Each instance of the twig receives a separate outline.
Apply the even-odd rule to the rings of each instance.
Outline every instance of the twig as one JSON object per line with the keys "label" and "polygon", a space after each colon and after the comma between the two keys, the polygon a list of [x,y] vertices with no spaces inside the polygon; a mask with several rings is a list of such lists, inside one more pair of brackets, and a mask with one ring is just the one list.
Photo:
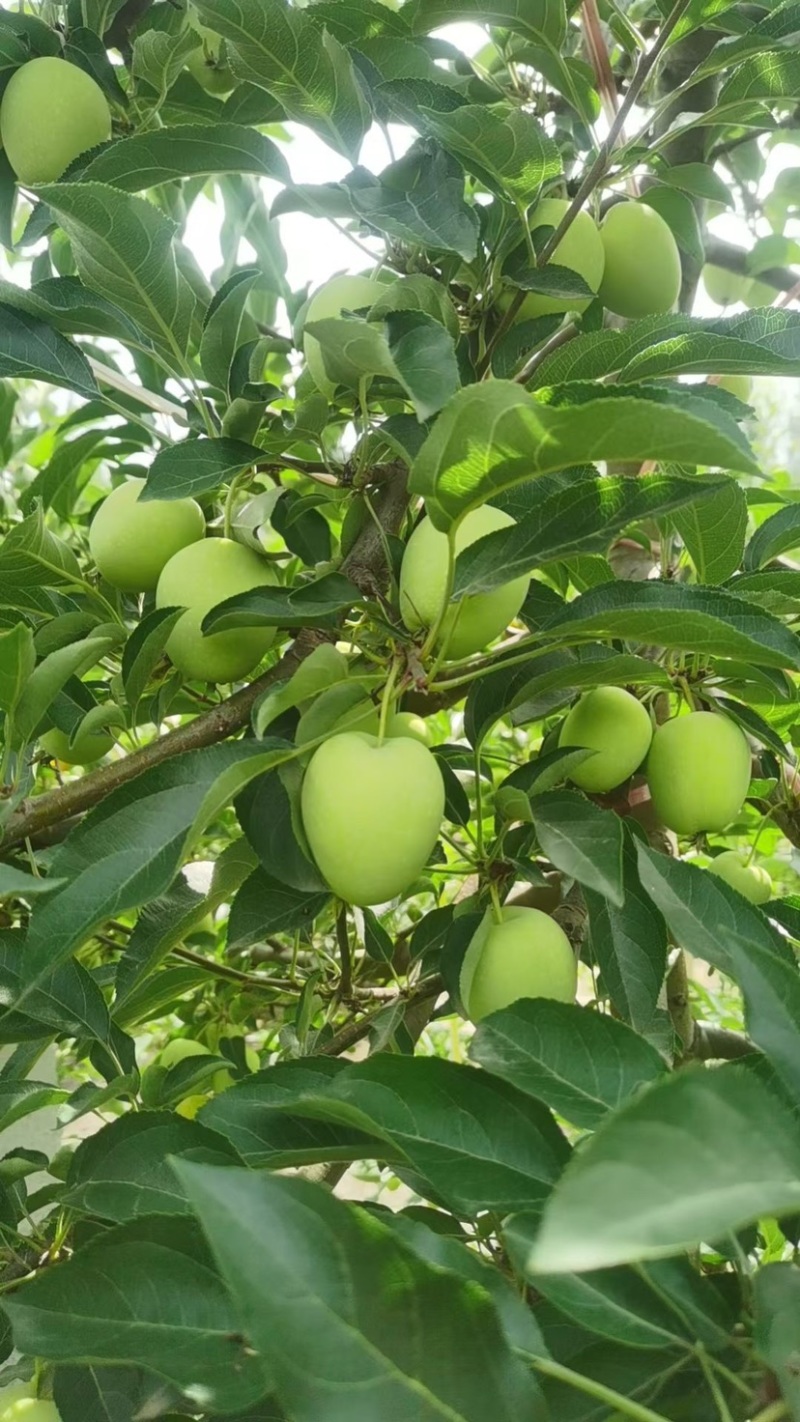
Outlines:
{"label": "twig", "polygon": [[132,382],[115,370],[87,356],[88,362],[97,380],[133,398],[140,404],[172,419],[184,426],[188,424],[186,413],[183,407]]}
{"label": "twig", "polygon": [[692,1058],[700,1061],[717,1060],[738,1060],[753,1054],[757,1049],[746,1035],[720,1027],[705,1023],[696,1023],[691,1053]]}
{"label": "twig", "polygon": [[579,333],[579,328],[571,322],[555,333],[553,337],[542,347],[532,355],[518,374],[514,378],[517,383],[525,384],[536,371],[552,353],[575,338]]}
{"label": "twig", "polygon": [[352,959],[349,936],[347,910],[346,903],[341,903],[336,916],[336,936],[340,954],[341,971],[340,988],[341,996],[346,999],[352,995]]}
{"label": "twig", "polygon": [[[320,1054],[336,1056],[348,1050],[368,1035],[376,1019],[385,1008],[385,1006],[363,1017],[359,1020],[347,1023],[334,1037],[317,1049]],[[391,1004],[402,1000],[410,1008],[433,997],[437,997],[444,989],[444,984],[440,975],[427,979],[405,995],[401,993],[393,993],[388,1000]]]}

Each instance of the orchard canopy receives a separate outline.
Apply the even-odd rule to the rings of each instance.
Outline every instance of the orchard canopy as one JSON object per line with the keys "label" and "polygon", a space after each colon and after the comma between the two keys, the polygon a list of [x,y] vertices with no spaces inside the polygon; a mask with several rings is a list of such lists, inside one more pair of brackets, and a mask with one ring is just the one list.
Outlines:
{"label": "orchard canopy", "polygon": [[791,0],[54,0],[0,3],[0,1422],[800,1422],[800,458],[793,437],[800,366],[800,2]]}

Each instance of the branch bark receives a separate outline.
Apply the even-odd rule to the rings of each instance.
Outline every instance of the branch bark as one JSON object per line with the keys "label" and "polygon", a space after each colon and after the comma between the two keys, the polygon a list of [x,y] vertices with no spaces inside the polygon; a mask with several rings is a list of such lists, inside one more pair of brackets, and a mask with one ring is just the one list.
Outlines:
{"label": "branch bark", "polygon": [[[187,751],[204,748],[229,738],[247,726],[254,705],[266,689],[280,681],[287,680],[314,648],[334,635],[331,631],[304,628],[276,666],[217,706],[129,755],[29,801],[10,817],[0,840],[0,851],[40,833],[67,818],[87,812],[113,791],[149,769]],[[364,527],[341,569],[361,590],[371,596],[387,587],[391,576],[380,531],[372,521]],[[391,466],[392,477],[383,482],[375,499],[375,512],[380,527],[386,534],[399,531],[408,503],[406,467],[399,463]]]}

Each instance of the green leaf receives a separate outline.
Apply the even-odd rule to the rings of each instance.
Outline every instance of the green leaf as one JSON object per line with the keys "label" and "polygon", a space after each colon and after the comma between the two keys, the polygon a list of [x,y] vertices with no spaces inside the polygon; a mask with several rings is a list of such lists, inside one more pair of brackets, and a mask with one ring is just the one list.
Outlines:
{"label": "green leaf", "polygon": [[306,1181],[185,1165],[179,1167],[215,1254],[242,1313],[244,1324],[274,1375],[278,1397],[297,1422],[374,1422],[375,1417],[413,1417],[416,1422],[483,1422],[488,1415],[500,1422],[540,1422],[543,1417],[537,1386],[506,1344],[490,1296],[476,1283],[424,1263],[382,1222]]}
{"label": "green leaf", "polygon": [[163,608],[154,610],[142,619],[126,642],[123,654],[121,670],[128,705],[135,708],[145,691],[153,673],[164,655],[166,644],[175,625],[182,615],[182,609]]}
{"label": "green leaf", "polygon": [[468,512],[500,492],[535,476],[596,460],[666,460],[681,464],[707,464],[754,473],[758,472],[752,453],[732,420],[720,412],[701,415],[696,399],[680,406],[616,393],[572,407],[541,405],[515,383],[496,380],[469,386],[455,395],[442,412],[413,464],[410,487],[425,498],[427,510],[437,528],[445,531]]}
{"label": "green leaf", "polygon": [[761,523],[750,540],[744,553],[743,566],[747,571],[756,571],[787,551],[800,546],[800,506],[792,503],[779,510]]}
{"label": "green leaf", "polygon": [[695,206],[686,194],[676,189],[665,186],[654,185],[648,187],[642,198],[643,203],[652,208],[661,216],[671,229],[679,248],[694,262],[701,266],[704,261],[705,255],[703,234]]}
{"label": "green leaf", "polygon": [[196,300],[185,278],[178,271],[173,243],[175,225],[149,201],[98,183],[47,184],[37,190],[70,238],[79,274],[86,285],[122,308],[171,363],[182,369]]}
{"label": "green leaf", "polygon": [[449,113],[422,108],[418,122],[492,190],[507,198],[523,211],[533,205],[543,184],[561,175],[562,163],[558,147],[532,114],[518,107],[504,104],[490,105],[461,106]]}
{"label": "green leaf", "polygon": [[72,676],[80,676],[91,668],[96,666],[118,639],[113,636],[91,636],[52,652],[39,663],[31,674],[17,704],[14,715],[14,734],[20,741],[28,741],[58,695]]}
{"label": "green leaf", "polygon": [[145,343],[145,339],[134,323],[110,301],[87,289],[77,277],[55,277],[35,282],[29,289],[18,287],[7,281],[0,281],[0,300],[3,304],[37,318],[63,334],[103,335],[131,342],[135,345]]}
{"label": "green leaf", "polygon": [[2,302],[0,306],[0,378],[27,378],[44,381],[71,390],[85,398],[98,394],[98,387],[88,361],[80,349],[45,322]]}
{"label": "green leaf", "polygon": [[544,853],[557,868],[580,883],[602,894],[619,908],[624,904],[623,867],[624,829],[620,817],[610,810],[603,810],[577,792],[568,790],[556,790],[534,795],[532,810],[537,837]]}
{"label": "green leaf", "polygon": [[657,1083],[607,1121],[576,1155],[552,1195],[528,1264],[536,1273],[580,1273],[616,1264],[668,1256],[739,1229],[765,1215],[780,1214],[800,1208],[800,1127],[776,1097],[744,1068],[683,1070]]}
{"label": "green leaf", "polygon": [[98,1367],[87,1364],[83,1366],[60,1365],[55,1369],[53,1379],[53,1397],[62,1422],[136,1422],[137,1417],[166,1401],[164,1383],[134,1368],[118,1367]]}
{"label": "green leaf", "polygon": [[19,1081],[8,1081],[0,1080],[0,1131],[5,1131],[15,1123],[40,1110],[55,1108],[67,1099],[69,1093],[51,1084],[29,1080]]}
{"label": "green leaf", "polygon": [[203,23],[229,41],[229,60],[238,77],[267,90],[280,102],[288,117],[311,128],[321,139],[355,163],[360,146],[373,118],[349,53],[331,33],[319,29],[305,12],[290,10],[278,0],[199,0],[196,7]]}
{"label": "green leaf", "polygon": [[[0,1001],[6,1005],[0,1017],[0,1043],[23,1041],[34,1037],[51,1036],[57,1033],[107,1042],[111,1034],[111,1024],[104,996],[94,979],[78,962],[71,961],[42,972],[35,987],[23,991],[22,979],[25,962],[25,943],[21,931],[0,931]],[[16,1007],[22,1000],[24,991],[24,1013]]]}
{"label": "green leaf", "polygon": [[241,1334],[238,1313],[213,1264],[196,1223],[155,1216],[108,1231],[57,1267],[41,1271],[33,1281],[21,1285],[8,1306],[17,1345],[22,1351],[58,1362],[139,1364],[185,1391],[199,1390],[204,1402],[229,1413],[257,1401],[268,1387],[263,1360],[251,1355]]}
{"label": "green leaf", "polygon": [[794,957],[785,941],[769,924],[763,913],[749,903],[716,875],[687,862],[664,855],[640,843],[637,847],[639,871],[644,888],[664,916],[671,933],[678,945],[728,974],[735,976],[735,965],[727,946],[736,935],[745,936],[750,947],[756,946],[772,957],[791,963]]}
{"label": "green leaf", "polygon": [[645,583],[618,581],[601,585],[580,596],[543,624],[543,633],[562,642],[589,636],[620,637],[661,647],[700,652],[715,657],[740,659],[760,665],[786,669],[800,667],[800,639],[775,617],[727,591],[663,581]]}
{"label": "green leaf", "polygon": [[591,475],[549,491],[543,478],[542,496],[533,510],[510,528],[499,530],[468,546],[456,561],[455,595],[482,593],[557,559],[593,552],[605,552],[612,537],[634,522],[660,516],[688,504],[684,517],[702,519],[706,511],[731,484],[726,480],[659,473],[637,477]]}
{"label": "green leaf", "polygon": [[194,838],[253,777],[287,758],[285,743],[255,745],[243,742],[222,744],[186,754],[140,775],[132,786],[124,786],[110,794],[71,834],[52,859],[52,872],[68,882],[32,916],[23,965],[25,979],[19,1003],[23,1003],[55,965],[74,951],[103,919],[144,904],[166,891]]}
{"label": "green leaf", "polygon": [[424,422],[443,408],[461,384],[453,337],[438,320],[424,312],[399,311],[386,314],[387,341],[392,362],[412,402],[419,421]]}
{"label": "green leaf", "polygon": [[330,573],[315,581],[288,588],[266,585],[227,599],[207,614],[202,623],[203,632],[225,630],[242,626],[279,626],[285,628],[334,625],[343,612],[364,603],[364,599],[358,588],[340,573]]}
{"label": "green leaf", "polygon": [[223,437],[211,439],[187,439],[163,449],[157,454],[150,467],[142,499],[173,500],[196,496],[212,492],[258,461],[264,459],[264,451],[238,440]]}
{"label": "green leaf", "polygon": [[207,312],[199,354],[202,369],[207,380],[230,397],[230,378],[232,363],[239,347],[257,336],[257,326],[247,310],[250,295],[262,280],[259,268],[244,268],[234,272],[216,294]]}
{"label": "green leaf", "polygon": [[257,176],[287,181],[290,175],[284,155],[272,140],[254,129],[235,124],[222,122],[212,124],[178,125],[121,139],[107,147],[89,163],[82,175],[81,182],[95,182],[136,193],[187,177],[202,176],[209,177],[225,173],[251,173]]}
{"label": "green leaf", "polygon": [[3,862],[0,866],[0,899],[8,897],[19,897],[26,899],[51,892],[64,882],[59,879],[36,877]]}
{"label": "green leaf", "polygon": [[704,163],[690,162],[667,167],[659,166],[658,173],[659,181],[687,193],[694,197],[722,204],[728,208],[734,204],[729,188],[713,167]]}
{"label": "green leaf", "polygon": [[198,47],[199,38],[195,32],[189,29],[173,34],[153,29],[135,36],[133,43],[131,69],[134,77],[141,79],[155,91],[159,105],[163,102],[184,68],[188,56]]}
{"label": "green leaf", "polygon": [[293,1114],[292,1107],[298,1099],[325,1091],[329,1082],[346,1068],[346,1063],[336,1058],[312,1057],[299,1061],[281,1063],[239,1082],[214,1098],[202,1109],[201,1124],[227,1138],[249,1168],[278,1170],[326,1162],[366,1159],[377,1148],[374,1136],[348,1125],[336,1125]]}
{"label": "green leaf", "polygon": [[184,1157],[222,1165],[238,1164],[239,1156],[229,1141],[200,1123],[166,1111],[140,1111],[119,1117],[80,1143],[73,1157],[66,1185],[64,1203],[81,1213],[120,1223],[143,1215],[186,1215],[192,1213],[185,1192],[170,1163]]}
{"label": "green leaf", "polygon": [[781,1394],[788,1408],[787,1416],[795,1422],[800,1413],[800,1383],[796,1363],[800,1346],[800,1270],[795,1263],[771,1263],[757,1270],[753,1280],[755,1311],[754,1341],[758,1355],[777,1376]]}
{"label": "green leaf", "polygon": [[800,1104],[800,974],[796,963],[777,957],[774,952],[740,933],[732,933],[727,941],[727,951],[732,963],[733,975],[742,990],[745,1004],[745,1020],[749,1036],[768,1058],[795,1100]]}
{"label": "green leaf", "polygon": [[700,582],[713,585],[722,583],[740,568],[748,524],[748,508],[745,492],[735,480],[726,479],[711,498],[700,500],[678,509],[672,516],[672,520],[691,558]]}
{"label": "green leaf", "polygon": [[10,631],[0,634],[0,709],[7,714],[13,712],[35,667],[36,661],[36,652],[31,628],[19,621]]}
{"label": "green leaf", "polygon": [[589,917],[589,938],[592,954],[600,969],[603,986],[620,1016],[645,1036],[658,1031],[658,1004],[667,964],[667,932],[659,900],[653,903],[645,891],[637,870],[635,845],[631,836],[626,836],[623,854],[623,880],[625,900],[621,910],[600,895],[584,890]]}
{"label": "green leaf", "polygon": [[240,949],[262,941],[266,935],[309,929],[330,899],[330,891],[311,892],[289,885],[270,875],[263,868],[256,868],[244,882],[233,900],[229,917],[227,941],[229,949]]}
{"label": "green leaf", "polygon": [[521,1000],[480,1022],[470,1047],[470,1055],[481,1067],[544,1103],[575,1126],[591,1129],[648,1083],[658,1079],[667,1070],[663,1058],[644,1039],[621,1022],[589,1009],[542,998]]}
{"label": "green leaf", "polygon": [[32,515],[11,527],[0,544],[0,604],[4,606],[29,608],[42,611],[37,595],[41,589],[72,587],[82,584],[82,576],[76,556],[70,547],[46,529],[41,509],[37,509]]}
{"label": "green leaf", "polygon": [[481,0],[415,0],[407,7],[409,20],[415,32],[428,32],[449,24],[460,22],[498,26],[535,39],[543,38],[555,46],[563,45],[566,35],[566,13],[560,0],[489,0],[488,5]]}

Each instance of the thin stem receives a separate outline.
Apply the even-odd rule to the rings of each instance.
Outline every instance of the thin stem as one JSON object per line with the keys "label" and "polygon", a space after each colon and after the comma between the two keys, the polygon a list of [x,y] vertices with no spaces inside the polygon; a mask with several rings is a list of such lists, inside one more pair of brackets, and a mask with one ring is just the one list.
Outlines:
{"label": "thin stem", "polygon": [[537,1358],[532,1362],[537,1371],[597,1399],[637,1422],[669,1422],[664,1416],[650,1409],[590,1378],[581,1375],[554,1360]]}
{"label": "thin stem", "polygon": [[492,882],[489,887],[492,911],[492,916],[496,925],[502,925],[503,921],[502,906],[497,885]]}
{"label": "thin stem", "polygon": [[537,265],[541,267],[547,263],[581,209],[585,201],[605,175],[618,138],[623,131],[626,121],[676,25],[688,6],[690,0],[678,0],[665,21],[650,51],[641,56],[625,96],[594,161],[582,181],[566,213],[538,255]]}
{"label": "thin stem", "polygon": [[787,1404],[784,1400],[780,1399],[773,1402],[753,1418],[751,1422],[782,1422],[782,1419],[789,1417],[789,1412]]}
{"label": "thin stem", "polygon": [[399,663],[395,660],[391,665],[382,694],[379,720],[378,737],[378,744],[382,745],[385,738],[390,713],[396,699],[396,685],[399,668]]}
{"label": "thin stem", "polygon": [[717,1378],[710,1365],[705,1349],[702,1344],[698,1344],[695,1349],[695,1354],[702,1370],[708,1387],[714,1400],[720,1420],[720,1422],[733,1422],[733,1418]]}
{"label": "thin stem", "polygon": [[340,995],[345,998],[352,997],[352,961],[347,914],[347,907],[346,903],[341,903],[336,918],[336,936],[340,954],[341,975],[340,984]]}

